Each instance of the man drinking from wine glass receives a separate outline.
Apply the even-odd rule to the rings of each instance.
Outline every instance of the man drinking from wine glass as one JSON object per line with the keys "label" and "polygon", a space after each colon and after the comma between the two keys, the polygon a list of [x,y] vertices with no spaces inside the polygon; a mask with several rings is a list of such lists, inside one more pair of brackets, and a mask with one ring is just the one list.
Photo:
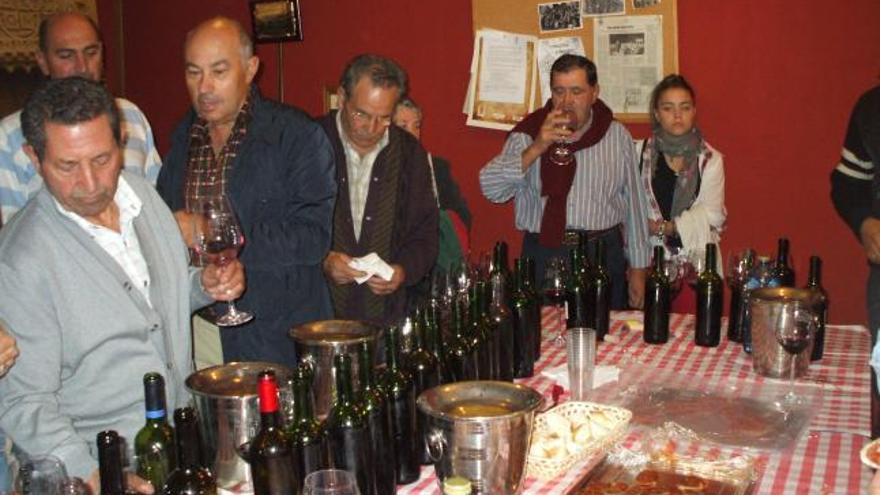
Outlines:
{"label": "man drinking from wine glass", "polygon": [[[223,16],[204,21],[188,33],[184,48],[185,67],[184,76],[193,107],[172,134],[171,148],[156,187],[175,213],[185,238],[192,233],[195,207],[206,198],[225,197],[237,217],[244,243],[239,257],[248,274],[248,289],[235,306],[255,317],[249,323],[220,329],[223,361],[268,361],[295,367],[297,363],[295,344],[287,335],[292,326],[332,317],[329,292],[320,265],[330,246],[333,205],[336,191],[332,151],[325,133],[303,111],[263,98],[253,81],[259,65],[250,38],[239,23]],[[197,363],[202,360],[199,335],[195,342]],[[200,334],[211,332],[199,324],[193,329]]]}
{"label": "man drinking from wine glass", "polygon": [[[586,236],[590,253],[594,252],[596,240],[605,239],[607,262],[612,284],[611,308],[622,309],[628,304],[641,308],[646,270],[650,259],[646,214],[646,195],[637,175],[637,164],[630,134],[623,125],[613,119],[612,111],[599,99],[599,86],[595,63],[583,56],[567,54],[558,58],[551,67],[551,96],[544,108],[530,114],[511,131],[501,152],[480,170],[480,185],[484,196],[492,202],[503,203],[513,198],[516,204],[516,228],[524,232],[522,255],[534,257],[537,273],[543,273],[546,261],[555,257],[567,258],[567,251],[577,243],[579,235]],[[563,140],[567,152],[573,153],[574,160],[566,159],[568,154],[558,149]],[[576,122],[574,126],[569,123],[572,113]]]}
{"label": "man drinking from wine glass", "polygon": [[[335,148],[339,194],[336,202],[332,248],[324,261],[324,270],[331,283],[334,310],[338,318],[368,320],[385,324],[394,324],[405,315],[408,291],[427,275],[435,263],[438,250],[438,209],[434,198],[426,152],[411,134],[391,124],[396,105],[407,90],[407,76],[398,64],[387,58],[365,53],[354,58],[343,71],[338,91],[339,109],[323,117],[320,122]],[[375,274],[362,284],[355,284],[356,279],[367,274],[352,266],[352,260],[374,252],[394,270],[388,280]]]}
{"label": "man drinking from wine glass", "polygon": [[[64,461],[69,475],[90,478],[93,489],[97,487],[96,433],[113,428],[131,440],[142,424],[144,398],[140,383],[144,372],[159,371],[165,376],[169,410],[187,403],[184,381],[191,371],[189,320],[192,310],[216,300],[236,299],[244,289],[243,266],[235,260],[224,267],[188,268],[186,247],[171,213],[146,179],[124,170],[120,112],[111,94],[99,83],[78,77],[47,82],[28,99],[21,116],[27,152],[45,186],[0,232],[0,319],[17,340],[21,353],[15,365],[0,382],[0,425],[19,449],[29,456],[52,454]],[[139,481],[135,487],[149,494],[153,489]]]}

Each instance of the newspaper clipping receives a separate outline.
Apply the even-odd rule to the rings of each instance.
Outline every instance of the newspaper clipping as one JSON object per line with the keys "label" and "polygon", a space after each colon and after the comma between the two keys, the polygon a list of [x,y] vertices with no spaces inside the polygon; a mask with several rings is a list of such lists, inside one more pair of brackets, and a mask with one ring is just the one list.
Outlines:
{"label": "newspaper clipping", "polygon": [[648,113],[650,96],[653,87],[663,78],[663,29],[661,16],[649,16],[627,16],[596,19],[594,33],[595,61],[598,67],[603,99],[615,113]]}

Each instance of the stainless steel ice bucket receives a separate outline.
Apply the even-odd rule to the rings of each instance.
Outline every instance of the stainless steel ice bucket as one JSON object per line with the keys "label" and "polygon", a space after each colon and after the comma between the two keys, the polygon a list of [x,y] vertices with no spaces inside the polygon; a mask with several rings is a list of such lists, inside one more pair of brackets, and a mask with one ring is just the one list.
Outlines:
{"label": "stainless steel ice bucket", "polygon": [[786,352],[776,339],[776,328],[781,322],[780,315],[786,305],[797,304],[808,310],[815,316],[815,306],[818,302],[814,293],[808,290],[785,287],[756,289],[749,294],[749,307],[751,326],[753,366],[756,372],[764,376],[776,378],[789,378],[792,358],[796,360],[796,378],[805,375],[809,366],[812,349],[812,340],[805,350],[796,355],[792,355]]}
{"label": "stainless steel ice bucket", "polygon": [[205,449],[206,460],[212,463],[218,487],[238,493],[253,490],[250,468],[238,450],[253,438],[259,429],[260,421],[257,394],[257,377],[260,371],[273,369],[280,383],[291,374],[290,370],[280,365],[264,362],[233,362],[204,369],[191,374],[185,382],[187,389],[192,393],[200,421],[200,429]]}
{"label": "stainless steel ice bucket", "polygon": [[[359,347],[363,342],[371,342],[374,346],[373,350],[378,362],[378,344],[381,340],[382,327],[362,321],[340,320],[326,320],[308,323],[292,329],[289,335],[294,339],[298,357],[302,361],[309,362],[315,369],[313,388],[315,400],[315,413],[318,418],[324,420],[329,413],[335,397],[335,373],[333,365],[333,357],[338,354],[347,354],[351,356],[353,370],[357,370],[359,361],[358,355]],[[354,373],[354,391],[360,390],[360,384],[356,373]]]}
{"label": "stainless steel ice bucket", "polygon": [[544,403],[541,394],[526,386],[506,382],[484,381],[470,381],[438,386],[422,393],[417,400],[419,409],[428,416],[427,443],[440,486],[448,477],[459,476],[470,480],[475,493],[498,495],[515,495],[521,492],[525,474],[526,461],[535,411]]}

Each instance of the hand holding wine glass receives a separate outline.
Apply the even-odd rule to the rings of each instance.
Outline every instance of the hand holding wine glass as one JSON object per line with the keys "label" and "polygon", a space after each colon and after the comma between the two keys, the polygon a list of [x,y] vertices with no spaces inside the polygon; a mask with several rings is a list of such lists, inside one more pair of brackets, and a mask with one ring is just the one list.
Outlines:
{"label": "hand holding wine glass", "polygon": [[243,292],[244,286],[243,268],[237,260],[238,252],[244,244],[244,238],[240,226],[226,197],[204,198],[197,206],[195,213],[201,215],[193,222],[194,234],[194,246],[198,254],[209,263],[202,275],[202,284],[207,293],[218,300],[228,301],[228,311],[214,322],[219,326],[235,326],[243,324],[253,319],[253,314],[235,309],[234,300]]}

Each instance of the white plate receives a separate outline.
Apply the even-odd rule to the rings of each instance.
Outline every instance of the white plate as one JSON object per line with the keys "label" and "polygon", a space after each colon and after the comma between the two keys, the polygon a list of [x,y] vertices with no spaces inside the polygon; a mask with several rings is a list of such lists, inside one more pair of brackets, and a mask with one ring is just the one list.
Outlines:
{"label": "white plate", "polygon": [[863,447],[860,452],[860,456],[861,460],[865,465],[874,469],[880,469],[880,464],[877,463],[870,460],[867,454],[872,449],[880,449],[880,439],[876,439],[870,442]]}

